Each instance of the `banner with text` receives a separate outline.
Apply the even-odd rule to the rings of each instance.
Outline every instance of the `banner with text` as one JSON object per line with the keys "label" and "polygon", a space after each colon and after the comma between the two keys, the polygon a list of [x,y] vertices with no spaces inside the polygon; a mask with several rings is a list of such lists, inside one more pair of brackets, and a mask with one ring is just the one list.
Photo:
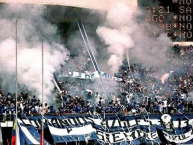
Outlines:
{"label": "banner with text", "polygon": [[[88,142],[90,140],[94,140],[100,143],[106,143],[110,144],[124,142],[129,142],[134,144],[143,143],[166,143],[164,144],[172,143],[176,143],[193,144],[193,126],[192,128],[193,120],[193,115],[171,115],[167,114],[159,115],[145,115],[135,116],[113,115],[109,115],[104,116],[97,114],[92,116],[88,115],[79,115],[51,116],[44,116],[43,123],[44,121],[44,128],[48,127],[51,134],[54,142],[57,143],[67,142],[82,141]],[[41,116],[30,116],[26,118],[18,118],[18,122],[20,126],[32,126],[37,130],[41,128],[42,119]]]}

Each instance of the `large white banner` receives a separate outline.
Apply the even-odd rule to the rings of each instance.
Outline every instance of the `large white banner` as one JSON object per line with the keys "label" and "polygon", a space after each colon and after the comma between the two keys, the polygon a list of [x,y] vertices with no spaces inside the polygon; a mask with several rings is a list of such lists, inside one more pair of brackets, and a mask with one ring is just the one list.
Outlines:
{"label": "large white banner", "polygon": [[[69,77],[83,79],[95,79],[100,78],[100,76],[98,72],[96,71],[92,73],[88,73],[74,72],[63,72],[63,74],[59,75],[58,76],[59,79],[65,77]],[[100,72],[102,80],[103,79],[109,80],[122,81],[122,79],[120,78],[114,77],[109,74],[104,72]]]}

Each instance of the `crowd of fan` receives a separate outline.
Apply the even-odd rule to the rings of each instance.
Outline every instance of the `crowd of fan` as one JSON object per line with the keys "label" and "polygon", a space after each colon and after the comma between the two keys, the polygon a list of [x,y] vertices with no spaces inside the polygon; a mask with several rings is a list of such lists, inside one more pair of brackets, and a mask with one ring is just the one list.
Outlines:
{"label": "crowd of fan", "polygon": [[[41,103],[37,96],[31,96],[26,93],[22,92],[18,94],[17,103],[17,112],[19,116],[26,115],[37,115],[42,114],[53,115],[76,114],[91,114],[95,112],[104,114],[119,113],[130,115],[136,115],[146,113],[189,113],[193,112],[193,108],[192,97],[191,91],[193,90],[193,64],[185,62],[187,63],[184,63],[182,68],[171,73],[164,83],[160,80],[155,78],[151,75],[152,73],[156,74],[157,69],[152,68],[150,69],[144,68],[139,64],[132,64],[129,68],[126,64],[121,68],[120,72],[117,76],[121,77],[122,81],[117,84],[116,93],[112,93],[108,94],[108,99],[104,99],[106,94],[97,92],[93,90],[86,89],[90,82],[88,80],[85,84],[84,80],[75,79],[75,81],[71,82],[69,77],[59,85],[63,89],[61,94],[61,91],[57,97],[60,104],[57,108],[46,103],[42,104]],[[4,116],[8,115],[12,115],[16,113],[15,105],[16,95],[10,93],[4,94],[0,88],[0,114]],[[180,61],[184,62],[185,55],[187,59],[189,52],[193,51],[192,46],[179,50],[179,46],[174,46],[174,52],[176,48],[179,52],[179,55],[183,60]]]}

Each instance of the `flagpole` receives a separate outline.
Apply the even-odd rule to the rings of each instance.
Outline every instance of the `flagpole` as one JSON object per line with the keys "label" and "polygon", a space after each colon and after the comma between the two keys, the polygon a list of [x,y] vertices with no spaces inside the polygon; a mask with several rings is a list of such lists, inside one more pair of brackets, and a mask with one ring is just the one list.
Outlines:
{"label": "flagpole", "polygon": [[18,88],[18,81],[17,83],[18,79],[17,77],[18,75],[18,68],[17,67],[18,63],[17,52],[18,51],[17,48],[18,50],[17,45],[17,18],[16,20],[15,27],[16,33],[15,38],[16,42],[15,40],[16,44],[15,43],[16,47],[16,71],[15,69],[16,73],[15,84],[15,90],[16,88],[15,93],[15,95],[16,99],[15,97],[16,105],[16,140],[15,138],[16,145],[17,145],[17,126],[18,128],[17,123],[18,113],[17,109],[17,105],[18,91],[17,92]]}
{"label": "flagpole", "polygon": [[[44,57],[43,53],[44,55],[43,50],[43,38],[42,41],[42,129],[41,130],[42,138],[41,142],[42,140],[42,145],[44,145],[44,137],[43,124],[43,104],[44,90]],[[40,144],[41,144],[41,143],[40,142]]]}

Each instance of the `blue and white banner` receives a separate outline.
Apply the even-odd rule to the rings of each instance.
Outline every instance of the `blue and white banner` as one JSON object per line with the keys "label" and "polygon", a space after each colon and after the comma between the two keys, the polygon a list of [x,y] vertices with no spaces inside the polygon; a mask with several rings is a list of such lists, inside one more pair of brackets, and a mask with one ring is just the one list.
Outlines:
{"label": "blue and white banner", "polygon": [[96,131],[91,125],[92,124],[80,127],[74,127],[70,129],[57,128],[49,125],[49,129],[55,143],[66,142],[78,141],[93,140],[97,140]]}
{"label": "blue and white banner", "polygon": [[[17,136],[16,134],[17,139],[17,141],[16,139],[18,145],[22,145],[26,142],[28,144],[40,144],[40,134],[38,132],[34,127],[35,126],[29,125],[31,126],[27,126],[24,124],[23,123],[19,118],[17,122],[18,123],[17,130]],[[45,139],[44,141],[44,145],[49,145],[49,144]]]}
{"label": "blue and white banner", "polygon": [[[85,115],[76,116],[78,115],[56,116],[45,116],[44,123],[44,127],[48,127],[53,139],[54,143],[72,142],[79,141],[97,140],[100,143],[105,143],[110,144],[123,142],[127,142],[135,144],[138,144],[143,142],[148,144],[149,143],[158,144],[163,143],[167,144],[174,143],[193,144],[193,126],[192,128],[193,120],[193,115],[174,115],[165,114],[161,115],[153,115],[145,116],[147,115],[133,116],[113,115],[105,116],[97,115],[93,116]],[[41,125],[41,116],[31,116],[27,118],[19,118],[18,120],[20,127],[22,131],[28,139],[33,143],[39,142],[39,136],[35,129],[40,129]]]}
{"label": "blue and white banner", "polygon": [[[97,78],[99,79],[100,77],[98,72],[96,71],[92,73],[88,73],[74,72],[64,72],[57,76],[59,80],[63,78],[68,77],[83,79],[97,79]],[[120,78],[114,77],[107,73],[103,72],[100,71],[101,77],[102,79],[109,80],[122,81],[122,79]]]}

